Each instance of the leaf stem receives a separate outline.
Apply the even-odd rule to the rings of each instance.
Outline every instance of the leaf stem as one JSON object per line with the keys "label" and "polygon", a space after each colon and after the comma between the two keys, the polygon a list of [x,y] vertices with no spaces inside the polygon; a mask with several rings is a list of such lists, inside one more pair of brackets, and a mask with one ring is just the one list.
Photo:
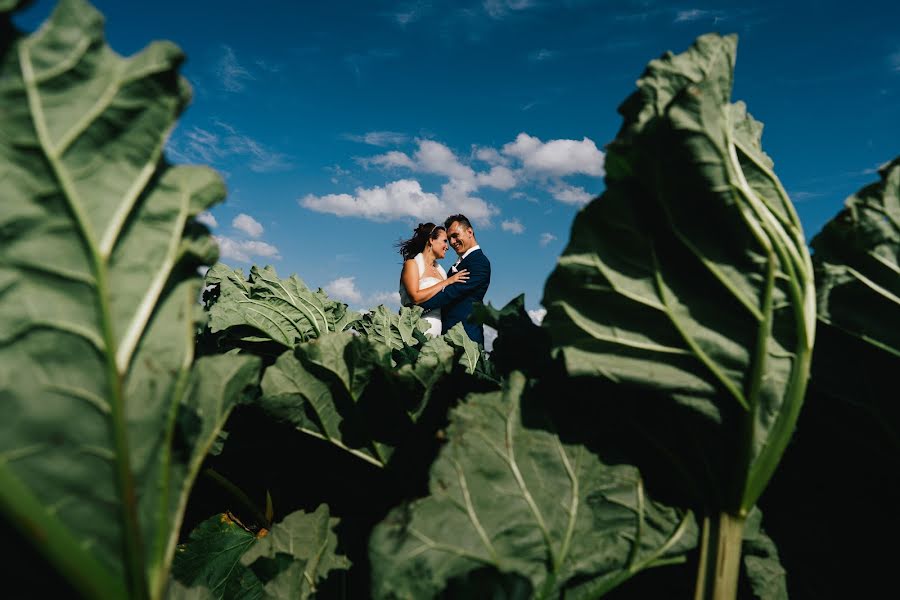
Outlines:
{"label": "leaf stem", "polygon": [[701,552],[696,583],[694,600],[736,600],[745,518],[732,515],[726,511],[712,517],[708,516],[704,517],[701,547]]}
{"label": "leaf stem", "polygon": [[203,473],[207,478],[219,485],[222,489],[226,491],[246,509],[250,512],[258,524],[269,528],[271,524],[261,509],[251,500],[247,494],[236,485],[218,472],[211,468],[205,468]]}

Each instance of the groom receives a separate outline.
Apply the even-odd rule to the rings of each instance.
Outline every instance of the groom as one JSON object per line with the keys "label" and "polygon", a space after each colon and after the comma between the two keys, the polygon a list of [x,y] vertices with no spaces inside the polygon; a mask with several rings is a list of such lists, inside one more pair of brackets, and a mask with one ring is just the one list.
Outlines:
{"label": "groom", "polygon": [[420,305],[425,309],[442,308],[442,335],[457,323],[462,322],[466,332],[471,339],[484,346],[484,334],[482,325],[469,322],[468,318],[472,311],[474,302],[482,302],[490,283],[491,264],[478,245],[470,222],[464,215],[458,214],[446,218],[445,225],[449,242],[459,257],[449,272],[449,276],[464,268],[468,270],[468,280],[459,282],[447,287],[427,301]]}

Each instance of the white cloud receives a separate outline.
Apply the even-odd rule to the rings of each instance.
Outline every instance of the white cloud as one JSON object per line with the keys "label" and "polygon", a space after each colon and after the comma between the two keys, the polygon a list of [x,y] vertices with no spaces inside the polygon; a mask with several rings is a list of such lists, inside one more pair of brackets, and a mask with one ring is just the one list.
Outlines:
{"label": "white cloud", "polygon": [[426,173],[444,175],[451,178],[469,181],[475,178],[474,172],[470,167],[463,165],[452,151],[446,145],[430,140],[419,140],[419,147],[415,154],[418,169]]}
{"label": "white cloud", "polygon": [[490,326],[485,325],[483,329],[484,329],[485,344],[485,349],[489,352],[493,351],[493,346],[495,341],[498,336],[498,331]]}
{"label": "white cloud", "polygon": [[545,308],[541,307],[541,308],[530,310],[526,310],[529,316],[536,325],[541,325],[542,322],[547,312]]}
{"label": "white cloud", "polygon": [[245,156],[250,157],[249,168],[255,172],[270,172],[287,170],[293,167],[286,155],[271,150],[254,139],[240,133],[233,127],[225,123],[219,121],[215,123],[229,133],[223,139],[225,150],[228,155]]}
{"label": "white cloud", "polygon": [[402,152],[398,151],[390,151],[386,153],[368,158],[360,158],[356,160],[365,168],[373,165],[384,168],[406,168],[416,170],[416,164],[409,156]]}
{"label": "white cloud", "polygon": [[556,236],[548,232],[545,232],[540,235],[539,243],[542,247],[546,247],[549,244],[557,239]]}
{"label": "white cloud", "polygon": [[[367,158],[356,159],[366,168],[373,165],[385,168],[405,168],[418,172],[444,176],[450,179],[456,189],[464,189],[469,193],[481,187],[490,187],[503,190],[512,189],[517,183],[514,172],[501,164],[496,164],[487,172],[476,173],[470,166],[463,164],[457,156],[447,145],[431,140],[418,140],[418,148],[412,158],[403,152],[393,151]],[[478,151],[487,159],[503,158],[495,149],[483,148]]]}
{"label": "white cloud", "polygon": [[215,217],[208,211],[203,211],[197,215],[196,220],[210,228],[218,227],[218,223]]}
{"label": "white cloud", "polygon": [[893,71],[900,72],[900,49],[892,54],[888,57],[888,61],[890,66]]}
{"label": "white cloud", "polygon": [[350,304],[359,305],[363,299],[362,295],[355,285],[355,277],[340,277],[326,284],[324,288],[330,297],[335,298]]}
{"label": "white cloud", "polygon": [[501,226],[502,230],[510,232],[517,235],[522,234],[525,230],[525,228],[517,217],[509,220],[505,220],[501,222]]}
{"label": "white cloud", "polygon": [[531,52],[528,56],[529,60],[536,62],[540,62],[554,58],[559,54],[559,52],[546,49],[542,49],[535,51]]}
{"label": "white cloud", "polygon": [[418,181],[407,179],[401,179],[382,186],[369,188],[357,187],[354,195],[346,194],[331,194],[323,196],[308,195],[300,200],[301,206],[319,212],[330,213],[339,216],[356,216],[378,221],[407,218],[419,219],[428,218],[435,214],[440,214],[443,209],[442,201],[435,195],[423,191]]}
{"label": "white cloud", "polygon": [[591,200],[593,196],[583,188],[579,186],[575,186],[559,181],[550,187],[550,191],[554,198],[562,202],[569,204],[585,204]]}
{"label": "white cloud", "polygon": [[251,216],[243,213],[241,213],[232,220],[232,227],[244,232],[251,237],[256,238],[260,237],[264,230],[263,226]]}
{"label": "white cloud", "polygon": [[230,46],[222,45],[222,55],[216,64],[216,74],[218,75],[221,85],[226,91],[233,92],[239,92],[245,89],[245,81],[251,81],[255,79],[250,72],[239,63],[233,50]]}
{"label": "white cloud", "polygon": [[681,10],[676,13],[675,22],[689,22],[698,20],[703,18],[710,14],[710,11],[698,9],[691,9],[687,10]]}
{"label": "white cloud", "polygon": [[497,150],[491,147],[476,147],[474,151],[474,155],[477,159],[487,163],[492,166],[499,165],[508,165],[510,161]]}
{"label": "white cloud", "polygon": [[522,161],[525,169],[539,175],[563,176],[577,174],[599,176],[603,175],[604,154],[599,150],[594,142],[585,136],[581,141],[565,139],[551,140],[545,143],[538,138],[521,132],[515,141],[504,145],[502,150],[504,154],[518,158]]}
{"label": "white cloud", "polygon": [[479,186],[490,187],[502,190],[507,190],[517,186],[517,181],[514,172],[504,166],[495,166],[487,173],[479,173],[476,177],[476,181]]}
{"label": "white cloud", "polygon": [[270,172],[287,170],[293,167],[288,156],[273,150],[252,138],[241,133],[229,124],[215,120],[216,131],[195,127],[170,140],[167,149],[174,157],[183,162],[194,162],[208,164],[220,164],[224,160],[238,158],[254,172]]}
{"label": "white cloud", "polygon": [[402,306],[399,291],[377,291],[369,295],[365,294],[357,287],[354,276],[343,276],[327,283],[324,288],[329,297],[345,302],[353,308],[358,310],[369,309],[382,304],[390,308],[398,309]]}
{"label": "white cloud", "polygon": [[508,13],[527,9],[535,6],[534,0],[483,0],[483,7],[486,13],[491,17],[495,19],[500,19],[506,16]]}
{"label": "white cloud", "polygon": [[224,236],[213,236],[219,246],[221,259],[229,259],[245,263],[253,262],[253,257],[264,258],[280,259],[281,257],[277,248],[269,243],[257,240],[237,240]]}
{"label": "white cloud", "polygon": [[393,292],[376,292],[371,296],[369,304],[372,306],[376,306],[380,304],[383,304],[387,306],[398,308],[401,306],[401,299],[399,291],[395,291]]}
{"label": "white cloud", "polygon": [[372,131],[361,135],[345,134],[343,137],[348,140],[380,147],[403,144],[409,141],[409,137],[402,133],[390,131]]}

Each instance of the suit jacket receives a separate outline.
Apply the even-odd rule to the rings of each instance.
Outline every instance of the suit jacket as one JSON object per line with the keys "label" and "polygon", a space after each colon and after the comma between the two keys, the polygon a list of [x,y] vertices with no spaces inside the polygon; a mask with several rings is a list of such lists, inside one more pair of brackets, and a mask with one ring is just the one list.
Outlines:
{"label": "suit jacket", "polygon": [[[467,334],[474,341],[484,345],[484,337],[483,326],[468,321],[474,302],[482,302],[490,283],[491,268],[489,260],[479,248],[472,252],[457,266],[457,270],[467,269],[469,274],[468,280],[450,285],[430,299],[420,305],[426,310],[437,308],[442,308],[442,334],[445,333],[457,323],[462,322]],[[451,275],[457,271],[451,270]]]}

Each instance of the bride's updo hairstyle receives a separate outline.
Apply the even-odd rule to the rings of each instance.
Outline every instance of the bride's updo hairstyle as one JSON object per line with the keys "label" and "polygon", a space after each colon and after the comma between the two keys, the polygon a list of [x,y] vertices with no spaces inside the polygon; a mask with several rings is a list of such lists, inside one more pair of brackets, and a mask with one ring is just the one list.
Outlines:
{"label": "bride's updo hairstyle", "polygon": [[435,239],[439,236],[440,232],[445,231],[445,227],[428,222],[430,223],[420,223],[413,231],[413,236],[406,240],[400,240],[395,244],[404,260],[409,260],[414,258],[418,253],[423,252],[428,241]]}

